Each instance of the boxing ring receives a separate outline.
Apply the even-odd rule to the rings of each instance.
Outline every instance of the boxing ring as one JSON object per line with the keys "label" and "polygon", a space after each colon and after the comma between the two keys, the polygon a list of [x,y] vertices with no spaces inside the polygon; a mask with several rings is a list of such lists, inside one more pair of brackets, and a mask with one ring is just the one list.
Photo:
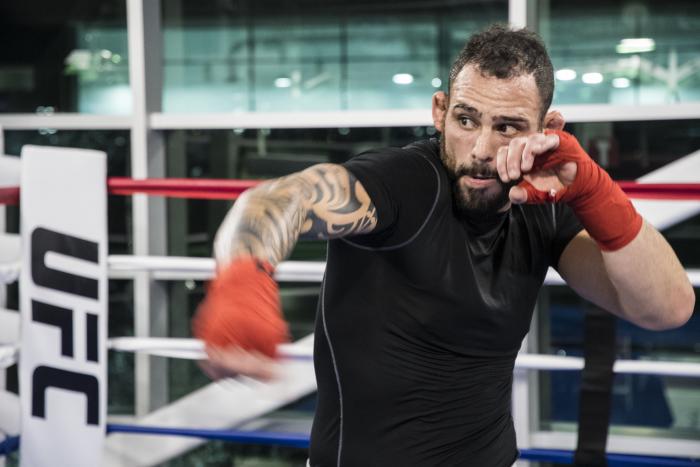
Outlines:
{"label": "boxing ring", "polygon": [[[315,391],[312,363],[313,335],[280,347],[282,374],[280,381],[267,384],[239,376],[232,382],[214,383],[198,391],[207,398],[176,401],[182,413],[194,415],[197,411],[212,415],[216,408],[202,410],[201,400],[228,401],[227,409],[236,412],[242,401],[251,401],[244,414],[236,420],[213,416],[218,429],[173,424],[174,419],[183,424],[182,416],[173,417],[168,406],[134,424],[106,422],[105,460],[103,465],[137,465],[124,452],[133,449],[143,465],[154,465],[148,460],[147,451],[152,444],[175,438],[191,439],[191,443],[173,450],[175,454],[184,452],[205,440],[219,440],[237,443],[273,445],[304,449],[308,447],[310,433],[230,429],[238,423],[257,417]],[[700,211],[700,183],[662,183],[663,171],[636,182],[620,183],[647,220],[661,229]],[[260,182],[245,180],[159,179],[138,180],[123,178],[108,178],[107,183],[108,194],[128,196],[135,194],[186,198],[235,200],[243,191]],[[138,273],[147,273],[152,280],[207,280],[213,276],[215,267],[214,259],[203,258],[107,255],[107,270],[109,279],[131,278]],[[117,337],[106,340],[106,348],[112,351],[136,353],[178,359],[199,360],[205,358],[202,342],[195,339],[169,338]],[[584,368],[584,358],[520,353],[515,362],[514,388],[526,383],[529,371],[578,371]],[[700,363],[633,360],[617,360],[614,365],[615,373],[700,378]],[[700,442],[692,456],[666,457],[614,452],[606,453],[610,466],[654,465],[665,466],[700,466]],[[9,284],[19,279],[25,266],[20,256],[20,238],[7,234],[0,238],[0,283]],[[15,395],[0,396],[0,414],[10,414],[0,425],[0,432],[10,435],[0,444],[0,457],[17,450],[21,441],[19,409],[9,407],[20,402]],[[325,264],[321,262],[286,261],[278,266],[274,278],[280,282],[322,282]],[[521,460],[544,461],[572,464],[574,451],[538,447],[528,444],[520,448]],[[18,342],[6,343],[13,332],[6,329],[0,342],[0,371],[17,363],[21,350]],[[21,189],[17,186],[0,186],[0,204],[18,204]],[[0,327],[16,328],[16,341],[19,335],[16,313],[0,309]],[[646,209],[671,200],[692,209]],[[551,269],[545,280],[546,285],[564,285],[563,279]],[[693,286],[700,287],[700,270],[687,270]],[[697,167],[700,156],[697,152],[692,163]],[[514,410],[517,425],[520,411]]]}

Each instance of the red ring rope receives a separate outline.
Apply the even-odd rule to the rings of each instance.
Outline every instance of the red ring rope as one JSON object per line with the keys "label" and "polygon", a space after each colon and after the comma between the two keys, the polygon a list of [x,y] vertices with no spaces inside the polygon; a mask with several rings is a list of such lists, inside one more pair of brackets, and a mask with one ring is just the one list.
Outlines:
{"label": "red ring rope", "polygon": [[14,205],[18,204],[19,200],[19,187],[0,187],[0,205],[5,204]]}
{"label": "red ring rope", "polygon": [[235,199],[244,191],[262,182],[262,180],[243,180],[209,179],[162,178],[158,179],[135,179],[119,177],[108,178],[108,185],[109,193],[115,195],[128,195],[140,193],[170,197],[205,199]]}
{"label": "red ring rope", "polygon": [[[108,189],[110,194],[117,195],[130,195],[139,193],[157,196],[197,199],[227,199],[234,200],[244,191],[262,182],[262,180],[193,179],[174,178],[146,179],[135,179],[123,177],[113,177],[108,179]],[[700,184],[694,183],[640,183],[627,181],[617,182],[631,198],[640,199],[675,200],[700,200]],[[0,204],[17,204],[19,200],[19,187],[0,187]]]}
{"label": "red ring rope", "polygon": [[696,183],[641,183],[630,181],[621,181],[617,182],[630,198],[641,199],[674,200],[700,200],[700,184]]}

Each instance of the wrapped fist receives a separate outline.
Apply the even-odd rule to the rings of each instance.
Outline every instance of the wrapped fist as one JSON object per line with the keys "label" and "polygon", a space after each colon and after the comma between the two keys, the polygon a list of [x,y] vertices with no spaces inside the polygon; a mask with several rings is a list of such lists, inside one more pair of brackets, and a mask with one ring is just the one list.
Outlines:
{"label": "wrapped fist", "polygon": [[[210,359],[215,364],[219,364],[218,360],[225,360],[227,355],[231,358],[240,360],[240,355],[257,355],[272,359],[277,356],[276,346],[288,341],[288,327],[282,316],[278,285],[273,278],[274,267],[268,263],[252,257],[242,257],[236,259],[218,271],[216,277],[209,285],[206,296],[198,310],[193,323],[194,334],[205,342]],[[236,370],[235,362],[232,366],[231,370]],[[243,369],[240,373],[252,373]]]}

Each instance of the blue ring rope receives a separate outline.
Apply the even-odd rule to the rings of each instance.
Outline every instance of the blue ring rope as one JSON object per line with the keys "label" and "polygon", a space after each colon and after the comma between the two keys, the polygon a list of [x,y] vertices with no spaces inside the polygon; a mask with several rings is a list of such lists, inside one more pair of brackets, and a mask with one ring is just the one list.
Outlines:
{"label": "blue ring rope", "polygon": [[[608,467],[639,466],[654,466],[677,467],[700,467],[700,459],[695,459],[667,457],[636,455],[627,454],[607,453]],[[574,462],[574,452],[565,450],[543,449],[520,449],[520,459],[541,461],[572,465]]]}
{"label": "blue ring rope", "polygon": [[[192,437],[241,443],[282,446],[298,448],[309,448],[309,435],[305,433],[291,433],[256,431],[179,428],[117,424],[107,424],[107,433],[124,433],[148,435],[162,435]],[[691,459],[608,453],[606,457],[610,467],[652,466],[665,467],[700,467],[700,459],[695,460]],[[520,459],[527,460],[547,461],[570,465],[573,464],[574,455],[573,451],[546,449],[520,449]],[[8,454],[16,450],[19,445],[19,437],[11,437],[0,443],[0,456]]]}
{"label": "blue ring rope", "polygon": [[309,435],[305,433],[284,433],[257,431],[231,430],[178,428],[131,425],[118,424],[107,424],[107,433],[124,433],[194,437],[215,440],[220,440],[241,443],[272,445],[302,448],[308,448],[309,444]]}
{"label": "blue ring rope", "polygon": [[11,436],[0,442],[0,456],[5,456],[13,452],[18,449],[19,445],[19,436]]}

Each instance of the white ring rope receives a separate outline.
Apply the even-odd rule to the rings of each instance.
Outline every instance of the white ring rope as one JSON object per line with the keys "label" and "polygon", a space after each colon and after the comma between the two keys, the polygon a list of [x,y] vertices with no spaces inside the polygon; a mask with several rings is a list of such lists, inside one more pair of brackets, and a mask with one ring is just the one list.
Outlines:
{"label": "white ring rope", "polygon": [[[205,258],[153,256],[109,255],[108,260],[110,277],[120,276],[127,279],[132,274],[145,271],[151,273],[154,279],[161,280],[176,280],[195,279],[206,280],[212,278],[215,272],[216,264],[214,258]],[[280,282],[321,282],[325,269],[325,262],[297,261],[285,261],[278,265],[275,272],[275,279]]]}
{"label": "white ring rope", "polygon": [[[700,378],[700,363],[688,362],[677,362],[642,360],[616,360],[613,369],[616,374],[640,374]],[[519,354],[515,363],[515,370],[580,370],[584,368],[584,358],[576,357],[540,354]]]}
{"label": "white ring rope", "polygon": [[[118,337],[109,340],[108,348],[112,350],[139,353],[148,355],[182,359],[197,360],[206,359],[203,342],[197,339],[187,338],[156,338]],[[639,360],[617,360],[614,365],[614,372],[620,374],[641,374],[667,376],[700,378],[700,363]],[[584,366],[584,358],[576,357],[540,354],[518,354],[515,363],[515,370],[581,370]],[[313,355],[313,341],[309,340],[309,345],[283,344],[278,348],[281,358],[306,358],[311,359]],[[18,349],[15,345],[0,346],[0,368],[4,368],[16,363]]]}
{"label": "white ring rope", "polygon": [[0,370],[14,365],[17,361],[19,349],[18,345],[0,345]]}
{"label": "white ring rope", "polygon": [[0,264],[0,285],[9,284],[13,283],[18,280],[20,274],[21,268],[21,262],[17,261],[12,263]]}
{"label": "white ring rope", "polygon": [[[153,256],[109,255],[108,260],[109,276],[113,279],[132,279],[136,273],[149,272],[154,280],[207,280],[213,277],[216,265],[213,258]],[[321,282],[325,269],[325,262],[303,261],[288,261],[280,263],[275,272],[275,279],[280,282]],[[7,264],[0,264],[0,284],[13,282],[19,275],[21,268],[21,263],[13,263]],[[555,270],[549,269],[544,282],[545,285],[565,285],[564,281]],[[695,287],[700,287],[700,269],[687,269],[687,273],[691,284]]]}
{"label": "white ring rope", "polygon": [[9,284],[15,282],[19,276],[21,268],[21,241],[19,235],[6,233],[0,233],[0,284]]}
{"label": "white ring rope", "polygon": [[[140,353],[144,353],[150,355],[184,359],[199,360],[207,358],[204,348],[204,344],[202,340],[191,338],[150,338],[128,337],[109,338],[108,348],[112,350]],[[301,346],[297,344],[283,344],[278,347],[278,351],[281,357],[286,358],[312,358],[313,352],[313,341],[311,340],[309,345]]]}

